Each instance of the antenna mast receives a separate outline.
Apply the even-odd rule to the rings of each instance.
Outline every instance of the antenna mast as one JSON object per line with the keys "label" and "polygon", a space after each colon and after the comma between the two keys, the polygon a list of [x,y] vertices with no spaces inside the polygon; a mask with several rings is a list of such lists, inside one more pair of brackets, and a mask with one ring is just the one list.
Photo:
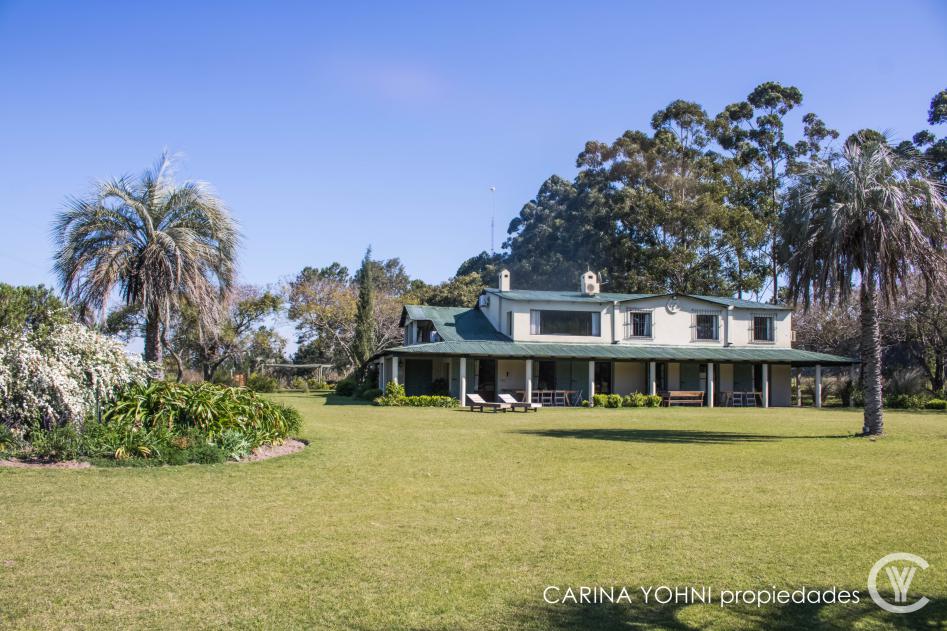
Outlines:
{"label": "antenna mast", "polygon": [[492,207],[490,227],[490,238],[491,254],[495,254],[494,230],[495,220],[495,197],[496,187],[491,185],[490,189],[491,195]]}

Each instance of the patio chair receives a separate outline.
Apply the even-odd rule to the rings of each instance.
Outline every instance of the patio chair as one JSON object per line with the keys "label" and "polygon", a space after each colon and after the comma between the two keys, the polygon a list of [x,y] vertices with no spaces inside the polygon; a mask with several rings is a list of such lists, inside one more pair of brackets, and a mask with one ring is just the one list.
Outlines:
{"label": "patio chair", "polygon": [[563,407],[567,405],[567,401],[566,392],[557,390],[554,394],[554,398],[553,405],[559,407]]}
{"label": "patio chair", "polygon": [[537,411],[543,406],[539,403],[517,401],[511,394],[500,394],[499,397],[502,403],[508,404],[514,413],[517,409],[522,409],[525,413],[530,410]]}
{"label": "patio chair", "polygon": [[470,401],[470,412],[477,410],[484,412],[487,408],[494,412],[499,411],[505,412],[512,408],[506,403],[501,403],[487,402],[479,394],[468,394],[467,397]]}

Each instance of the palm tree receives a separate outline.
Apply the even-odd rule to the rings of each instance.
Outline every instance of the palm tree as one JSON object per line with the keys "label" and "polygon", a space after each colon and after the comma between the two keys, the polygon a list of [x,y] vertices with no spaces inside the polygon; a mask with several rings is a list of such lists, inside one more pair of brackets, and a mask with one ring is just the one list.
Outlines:
{"label": "palm tree", "polygon": [[879,320],[880,299],[886,304],[897,299],[912,271],[921,274],[930,288],[947,281],[947,264],[944,249],[946,206],[939,184],[925,176],[925,164],[896,153],[878,132],[864,131],[849,138],[840,154],[813,162],[805,168],[790,195],[787,224],[796,228],[790,236],[791,257],[789,263],[790,291],[795,301],[802,297],[807,308],[812,298],[831,303],[848,298],[858,282],[861,308],[861,356],[864,373],[864,435],[883,434],[881,343]]}
{"label": "palm tree", "polygon": [[54,269],[65,297],[85,309],[103,310],[116,288],[125,304],[139,306],[145,318],[145,360],[161,363],[162,358],[162,338],[172,312],[185,300],[202,313],[212,313],[221,302],[220,297],[232,287],[235,274],[235,253],[239,240],[237,227],[222,203],[205,183],[189,181],[177,186],[173,180],[173,159],[166,151],[158,161],[137,180],[127,176],[97,184],[95,192],[87,199],[72,198],[54,223],[53,232],[57,248]]}

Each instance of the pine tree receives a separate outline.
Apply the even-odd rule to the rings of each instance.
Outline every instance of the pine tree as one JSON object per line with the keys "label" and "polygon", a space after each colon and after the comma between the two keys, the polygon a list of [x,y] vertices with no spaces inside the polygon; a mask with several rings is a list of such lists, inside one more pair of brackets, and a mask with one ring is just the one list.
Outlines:
{"label": "pine tree", "polygon": [[367,370],[367,364],[373,353],[375,332],[374,327],[374,277],[371,259],[371,247],[369,246],[363,259],[357,278],[359,285],[359,290],[356,317],[356,326],[353,344],[354,348],[353,354],[356,361],[356,370],[360,380],[364,380]]}

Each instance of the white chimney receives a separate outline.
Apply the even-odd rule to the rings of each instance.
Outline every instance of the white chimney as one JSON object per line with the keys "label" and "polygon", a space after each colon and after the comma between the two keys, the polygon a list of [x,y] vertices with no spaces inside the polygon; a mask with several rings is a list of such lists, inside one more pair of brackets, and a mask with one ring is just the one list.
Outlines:
{"label": "white chimney", "polygon": [[510,272],[506,269],[502,269],[499,274],[498,287],[500,291],[510,291]]}
{"label": "white chimney", "polygon": [[580,293],[587,295],[594,295],[598,294],[600,290],[597,276],[594,272],[588,271],[582,275],[580,279]]}

